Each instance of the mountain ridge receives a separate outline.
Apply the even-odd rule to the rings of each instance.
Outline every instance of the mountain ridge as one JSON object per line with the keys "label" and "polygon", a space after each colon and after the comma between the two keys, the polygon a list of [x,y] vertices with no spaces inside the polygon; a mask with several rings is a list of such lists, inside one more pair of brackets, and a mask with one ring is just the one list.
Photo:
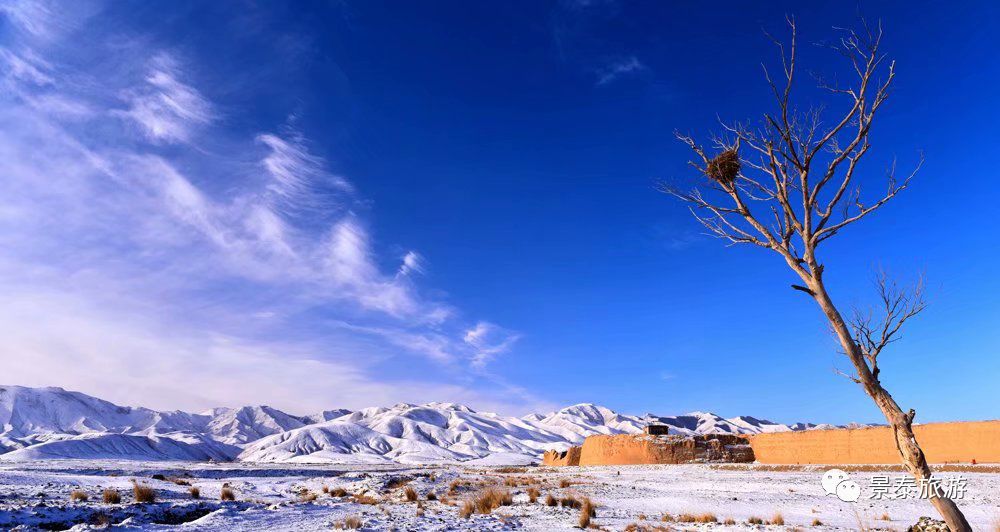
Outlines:
{"label": "mountain ridge", "polygon": [[544,451],[577,445],[591,434],[639,433],[648,424],[666,425],[673,434],[749,434],[831,427],[806,423],[784,425],[746,415],[727,419],[709,412],[693,412],[676,416],[632,416],[590,403],[575,404],[549,413],[510,417],[488,412],[479,412],[465,405],[443,402],[371,407],[359,410],[334,409],[299,417],[265,405],[216,408],[200,413],[121,406],[92,396],[55,387],[38,388],[0,385],[0,460],[9,461],[79,458],[108,458],[154,460],[235,460],[252,462],[339,463],[426,463],[475,461],[515,463],[534,463]]}

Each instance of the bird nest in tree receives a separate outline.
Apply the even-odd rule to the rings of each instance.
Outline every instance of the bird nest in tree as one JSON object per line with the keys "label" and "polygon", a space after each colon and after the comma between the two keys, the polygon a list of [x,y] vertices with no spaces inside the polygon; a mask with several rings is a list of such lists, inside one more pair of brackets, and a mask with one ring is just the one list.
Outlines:
{"label": "bird nest in tree", "polygon": [[704,171],[708,177],[724,185],[732,185],[735,181],[741,167],[739,157],[735,149],[729,149],[720,153],[708,162]]}

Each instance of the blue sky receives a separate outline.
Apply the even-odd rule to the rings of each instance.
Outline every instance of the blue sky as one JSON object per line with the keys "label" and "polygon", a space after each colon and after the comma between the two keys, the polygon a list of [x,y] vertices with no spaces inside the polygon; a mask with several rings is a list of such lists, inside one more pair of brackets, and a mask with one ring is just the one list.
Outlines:
{"label": "blue sky", "polygon": [[[759,65],[777,58],[761,28],[781,35],[785,13],[798,17],[804,70],[834,75],[845,67],[834,53],[814,45],[857,20],[844,3],[630,4],[606,0],[542,2],[298,2],[48,3],[3,0],[0,24],[0,248],[2,382],[64,386],[128,404],[191,409],[262,401],[295,412],[399,402],[452,401],[515,415],[589,401],[630,413],[708,410],[727,416],[747,414],[783,421],[878,421],[880,415],[856,386],[833,371],[848,368],[812,302],[787,287],[794,279],[778,257],[758,249],[730,248],[703,234],[683,206],[654,190],[658,180],[693,183],[686,149],[672,137],[676,129],[704,138],[718,129],[717,119],[755,119],[771,105]],[[838,236],[822,251],[832,295],[845,307],[871,304],[873,269],[881,267],[905,280],[926,274],[931,306],[883,357],[883,383],[921,420],[996,418],[996,385],[1000,372],[994,216],[998,65],[993,55],[998,9],[990,4],[872,3],[862,5],[865,16],[885,23],[884,49],[897,60],[897,86],[877,126],[864,182],[880,188],[884,168],[895,156],[905,169],[924,151],[927,161],[913,186],[880,213]],[[813,95],[804,76],[800,95]]]}

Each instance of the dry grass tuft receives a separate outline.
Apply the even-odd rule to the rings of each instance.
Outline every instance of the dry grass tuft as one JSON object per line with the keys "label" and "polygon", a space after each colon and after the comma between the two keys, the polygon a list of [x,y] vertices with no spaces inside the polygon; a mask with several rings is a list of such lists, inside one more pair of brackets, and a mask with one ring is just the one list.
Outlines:
{"label": "dry grass tuft", "polygon": [[572,482],[568,479],[561,479],[559,483],[559,487],[562,488],[567,488],[571,486]]}
{"label": "dry grass tuft", "polygon": [[398,477],[390,480],[386,485],[386,489],[391,490],[399,488],[404,486],[413,480],[408,477]]}
{"label": "dry grass tuft", "polygon": [[713,514],[709,513],[697,514],[698,515],[685,513],[676,517],[676,522],[687,523],[717,523],[718,521],[717,517]]}
{"label": "dry grass tuft", "polygon": [[526,491],[529,498],[529,503],[536,503],[540,494],[539,489],[531,485]]}
{"label": "dry grass tuft", "polygon": [[756,525],[760,525],[765,524],[763,519],[760,518],[755,516],[751,516],[747,521],[748,524]]}
{"label": "dry grass tuft", "polygon": [[507,466],[503,467],[500,467],[494,470],[498,473],[524,473],[528,470],[523,467],[512,467]]}
{"label": "dry grass tuft", "polygon": [[370,505],[374,505],[378,503],[378,500],[373,497],[369,496],[365,494],[356,494],[352,496],[352,501],[357,504]]}
{"label": "dry grass tuft", "polygon": [[299,501],[304,503],[309,502],[313,502],[318,499],[318,495],[308,490],[303,490],[299,495]]}
{"label": "dry grass tuft", "polygon": [[419,498],[418,494],[414,488],[407,486],[404,492],[404,497],[407,502],[416,502]]}
{"label": "dry grass tuft", "polygon": [[463,484],[461,480],[456,478],[449,484],[448,495],[453,496],[457,494],[459,489]]}
{"label": "dry grass tuft", "polygon": [[341,521],[337,522],[333,525],[335,529],[359,529],[363,527],[363,523],[360,517],[354,516],[350,516]]}
{"label": "dry grass tuft", "polygon": [[589,528],[591,524],[591,519],[596,516],[596,506],[590,499],[585,497],[582,501],[581,506],[581,512],[578,523],[579,527],[583,529]]}
{"label": "dry grass tuft", "polygon": [[200,499],[201,495],[200,490],[201,489],[195,486],[193,486],[189,488],[188,492],[192,499]]}
{"label": "dry grass tuft", "polygon": [[229,487],[223,487],[220,492],[220,500],[225,501],[236,501],[235,492]]}
{"label": "dry grass tuft", "polygon": [[891,518],[888,513],[883,513],[879,518],[880,520],[885,521],[891,521]]}
{"label": "dry grass tuft", "polygon": [[435,492],[431,491],[427,493],[426,498],[427,501],[436,501],[438,498]]}
{"label": "dry grass tuft", "polygon": [[727,517],[723,522],[723,524],[728,526],[732,526],[736,525],[736,523],[735,519],[731,517]]}
{"label": "dry grass tuft", "polygon": [[772,517],[769,524],[781,526],[785,524],[785,521],[782,514],[780,512],[776,512]]}
{"label": "dry grass tuft", "polygon": [[70,494],[70,500],[74,502],[86,502],[89,498],[87,493],[81,490],[73,490]]}
{"label": "dry grass tuft", "polygon": [[556,498],[550,493],[551,494],[547,494],[545,501],[545,505],[550,507],[554,507],[557,506],[558,502]]}
{"label": "dry grass tuft", "polygon": [[471,500],[465,500],[462,504],[459,510],[459,517],[467,519],[471,516],[475,509],[475,503]]}
{"label": "dry grass tuft", "polygon": [[133,485],[133,494],[136,503],[154,503],[156,500],[156,494],[154,489],[146,485],[135,483]]}
{"label": "dry grass tuft", "polygon": [[323,485],[321,489],[321,492],[324,494],[329,494],[330,492],[330,490],[329,486],[325,485]]}
{"label": "dry grass tuft", "polygon": [[822,526],[823,524],[823,522],[819,519],[818,518],[814,518],[811,524],[813,526]]}
{"label": "dry grass tuft", "polygon": [[333,497],[346,497],[349,493],[344,489],[340,487],[329,489],[328,494]]}
{"label": "dry grass tuft", "polygon": [[493,510],[503,506],[510,506],[513,502],[513,498],[510,491],[497,488],[488,488],[481,491],[472,499],[476,513],[483,514],[490,514]]}
{"label": "dry grass tuft", "polygon": [[102,494],[102,499],[105,504],[119,504],[121,501],[121,495],[117,490],[108,488],[104,490]]}
{"label": "dry grass tuft", "polygon": [[675,517],[672,514],[666,513],[660,518],[661,522],[674,522],[676,521]]}

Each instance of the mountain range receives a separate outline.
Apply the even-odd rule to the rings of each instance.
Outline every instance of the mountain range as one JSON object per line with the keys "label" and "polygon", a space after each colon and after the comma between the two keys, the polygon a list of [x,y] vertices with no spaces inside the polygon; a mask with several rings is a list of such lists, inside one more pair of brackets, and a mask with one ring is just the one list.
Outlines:
{"label": "mountain range", "polygon": [[400,404],[354,411],[339,409],[299,417],[268,406],[246,406],[239,408],[216,408],[206,412],[158,411],[140,407],[125,407],[85,394],[52,387],[0,386],[0,461],[22,461],[52,459],[109,459],[231,461],[289,463],[412,463],[470,462],[484,464],[519,464],[536,462],[544,451],[577,445],[592,434],[640,433],[649,423],[667,425],[674,434],[749,434],[834,427],[801,423],[786,425],[747,416],[726,419],[708,412],[694,412],[677,416],[629,416],[593,404],[578,404],[547,414],[530,414],[519,418],[478,411],[455,403]]}

